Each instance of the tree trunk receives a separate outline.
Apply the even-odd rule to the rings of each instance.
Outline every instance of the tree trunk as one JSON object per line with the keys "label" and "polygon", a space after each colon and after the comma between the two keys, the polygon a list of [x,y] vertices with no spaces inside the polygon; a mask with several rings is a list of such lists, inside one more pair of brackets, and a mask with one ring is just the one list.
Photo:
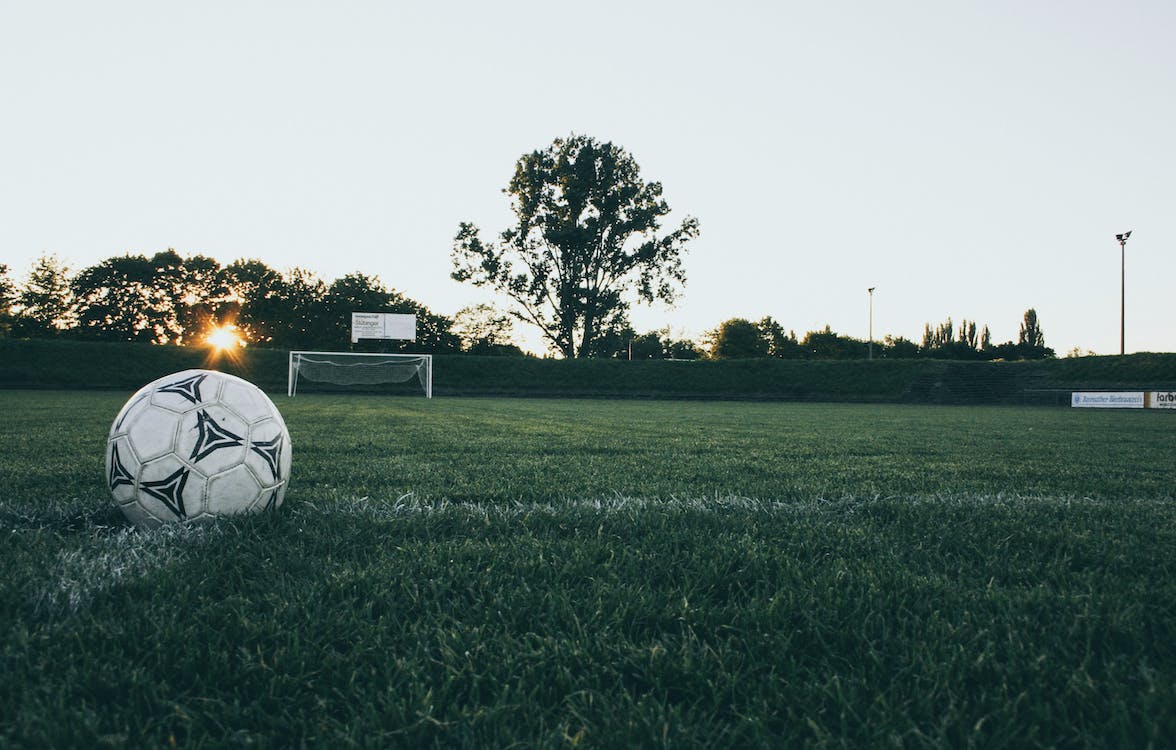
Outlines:
{"label": "tree trunk", "polygon": [[583,333],[581,339],[581,343],[579,348],[581,356],[586,356],[586,353],[591,351],[590,347],[594,337],[594,330],[595,324],[594,317],[590,314],[585,316],[583,327]]}

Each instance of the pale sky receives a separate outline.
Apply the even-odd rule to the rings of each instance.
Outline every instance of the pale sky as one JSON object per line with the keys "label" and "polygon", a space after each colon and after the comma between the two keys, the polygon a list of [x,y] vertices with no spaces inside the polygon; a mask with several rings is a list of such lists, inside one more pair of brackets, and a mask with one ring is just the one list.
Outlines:
{"label": "pale sky", "polygon": [[0,0],[0,258],[21,280],[40,255],[54,252],[75,270],[123,253],[204,253],[224,262],[254,256],[279,269],[302,265],[328,280],[361,270],[444,315],[493,295],[449,280],[451,242],[461,220],[475,221],[489,239],[511,223],[504,189],[520,156],[574,132],[621,145],[635,157],[646,180],[662,181],[674,224],[688,214],[700,219],[702,233],[685,256],[688,284],[676,308],[635,306],[632,319],[639,332],[669,325],[677,335],[695,336],[729,318],[771,316],[799,334],[828,325],[841,334],[867,337],[869,287],[874,286],[874,332],[920,340],[924,324],[967,318],[990,326],[995,342],[1014,339],[1025,308],[1036,307],[1048,344],[1061,355],[1074,346],[1108,355],[1119,350],[1120,250],[1114,234],[1133,229],[1127,248],[1127,351],[1176,351],[1176,4],[1168,0],[939,0],[871,2],[401,2],[366,0],[306,2],[51,2]]}

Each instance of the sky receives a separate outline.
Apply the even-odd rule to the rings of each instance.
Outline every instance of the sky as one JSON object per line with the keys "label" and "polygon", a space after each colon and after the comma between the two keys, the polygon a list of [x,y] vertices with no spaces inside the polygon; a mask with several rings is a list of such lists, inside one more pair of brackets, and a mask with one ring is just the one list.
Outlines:
{"label": "sky", "polygon": [[[872,304],[874,338],[890,334],[920,341],[925,323],[966,319],[989,325],[994,342],[1016,339],[1024,310],[1035,307],[1049,347],[1112,355],[1119,351],[1121,248],[1114,235],[1132,229],[1126,248],[1126,350],[1176,352],[1176,257],[1176,4],[1168,0],[922,0],[799,2],[524,1],[403,3],[390,0],[182,2],[71,2],[0,0],[0,259],[20,282],[38,257],[54,253],[75,271],[116,255],[174,250],[218,259],[257,258],[280,270],[300,265],[328,280],[363,271],[441,314],[505,298],[450,280],[452,240],[461,221],[474,221],[488,240],[512,224],[505,188],[519,157],[574,132],[623,146],[648,180],[662,182],[672,225],[694,215],[702,228],[684,258],[688,281],[676,306],[635,306],[630,317],[639,332],[668,326],[676,337],[696,337],[727,319],[772,317],[798,334],[828,326],[845,335],[867,338]],[[540,338],[524,330],[523,344],[541,351]]]}

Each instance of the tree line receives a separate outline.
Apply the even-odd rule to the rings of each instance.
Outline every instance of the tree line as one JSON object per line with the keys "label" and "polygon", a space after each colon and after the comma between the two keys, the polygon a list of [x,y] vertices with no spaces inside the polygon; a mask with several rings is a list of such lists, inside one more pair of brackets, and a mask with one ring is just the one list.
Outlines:
{"label": "tree line", "polygon": [[185,345],[198,343],[213,326],[232,325],[242,341],[255,345],[300,349],[349,349],[352,311],[377,311],[416,314],[418,339],[414,342],[388,342],[384,349],[435,352],[462,351],[463,343],[455,329],[455,321],[385,286],[377,277],[359,273],[348,274],[329,283],[305,269],[293,268],[282,273],[255,259],[242,259],[226,265],[200,254],[185,258],[171,249],[151,255],[131,254],[110,258],[73,274],[55,255],[37,259],[22,285],[14,283],[6,266],[0,266],[0,335],[28,338],[56,337]]}
{"label": "tree line", "polygon": [[567,357],[590,356],[646,358],[843,358],[932,356],[965,359],[1032,358],[1050,356],[1033,309],[1026,313],[1019,341],[993,345],[987,326],[979,333],[974,322],[963,321],[957,330],[950,318],[935,328],[927,326],[922,344],[891,336],[876,344],[836,334],[830,329],[809,332],[801,339],[768,317],[758,323],[738,318],[724,321],[699,344],[672,338],[666,330],[637,335],[627,321],[630,302],[673,301],[686,281],[681,256],[700,231],[698,219],[688,216],[675,228],[662,232],[662,223],[670,212],[659,182],[645,182],[634,158],[621,146],[574,134],[521,157],[504,192],[516,220],[493,239],[484,240],[478,227],[468,221],[460,225],[452,247],[453,279],[492,289],[512,302],[512,315],[537,327],[552,348]]}
{"label": "tree line", "polygon": [[[241,259],[225,265],[200,253],[186,258],[170,248],[151,256],[131,254],[113,257],[73,273],[55,255],[42,256],[19,284],[6,266],[0,264],[0,336],[27,338],[55,337],[184,345],[197,344],[212,325],[233,324],[239,336],[251,345],[296,349],[417,351],[421,352],[524,356],[514,339],[514,318],[490,304],[465,307],[450,318],[384,285],[379,278],[355,271],[328,283],[306,269],[294,268],[280,272],[255,259]],[[624,359],[725,359],[770,357],[789,359],[864,359],[871,355],[870,342],[836,333],[829,327],[798,336],[769,316],[755,322],[740,318],[727,319],[697,341],[673,335],[668,327],[638,334],[625,315],[615,315],[598,328],[584,356]],[[888,335],[872,344],[874,358],[1026,359],[1052,357],[1034,308],[1025,312],[1016,342],[993,343],[988,327],[964,319],[957,325],[949,318],[935,326],[927,323],[921,343]],[[418,339],[413,342],[350,342],[350,315],[356,311],[411,313],[417,317]]]}
{"label": "tree line", "polygon": [[[728,319],[698,342],[671,336],[668,329],[637,334],[627,318],[631,303],[674,302],[686,281],[682,260],[687,244],[699,235],[699,221],[689,216],[667,232],[661,225],[670,212],[659,182],[645,182],[633,157],[621,146],[574,134],[520,157],[506,190],[516,222],[487,242],[473,223],[460,223],[451,248],[452,278],[495,291],[512,305],[505,313],[492,305],[469,306],[449,317],[435,313],[371,276],[356,271],[329,283],[300,267],[280,273],[258,260],[242,259],[224,266],[203,254],[184,258],[171,249],[152,255],[115,256],[72,275],[54,255],[39,259],[21,286],[11,280],[8,268],[0,264],[0,336],[36,337],[53,336],[174,344],[193,344],[214,324],[231,324],[250,344],[296,349],[343,349],[524,355],[512,338],[514,321],[526,323],[539,331],[551,350],[565,357],[657,358],[672,359],[775,357],[786,358],[905,358],[923,356],[963,359],[1034,358],[1051,356],[1033,309],[1026,311],[1018,341],[993,345],[986,325],[980,332],[973,321],[927,325],[921,345],[898,336],[871,343],[834,333],[829,327],[798,337],[768,316],[757,323],[740,318]],[[415,313],[418,335],[415,342],[350,342],[350,324],[352,311]]]}
{"label": "tree line", "polygon": [[787,331],[770,316],[755,322],[741,318],[728,319],[704,336],[708,356],[721,359],[770,357],[788,359],[865,359],[870,357],[894,359],[929,358],[964,360],[1000,360],[1052,358],[1055,351],[1045,345],[1045,338],[1035,309],[1031,308],[1024,313],[1016,342],[993,343],[988,325],[978,330],[976,322],[964,320],[957,326],[950,317],[936,326],[926,323],[921,343],[887,334],[881,340],[872,342],[839,334],[827,326],[822,330],[808,332],[800,338],[791,330]]}

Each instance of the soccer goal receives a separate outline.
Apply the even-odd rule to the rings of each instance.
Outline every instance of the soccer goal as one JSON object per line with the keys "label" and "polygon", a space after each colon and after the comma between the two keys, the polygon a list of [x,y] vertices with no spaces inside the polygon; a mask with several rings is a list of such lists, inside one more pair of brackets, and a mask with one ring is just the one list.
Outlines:
{"label": "soccer goal", "polygon": [[406,382],[416,377],[428,398],[432,398],[432,355],[412,354],[388,354],[333,352],[291,351],[289,357],[288,396],[292,397],[296,395],[299,379],[317,382],[348,386]]}

